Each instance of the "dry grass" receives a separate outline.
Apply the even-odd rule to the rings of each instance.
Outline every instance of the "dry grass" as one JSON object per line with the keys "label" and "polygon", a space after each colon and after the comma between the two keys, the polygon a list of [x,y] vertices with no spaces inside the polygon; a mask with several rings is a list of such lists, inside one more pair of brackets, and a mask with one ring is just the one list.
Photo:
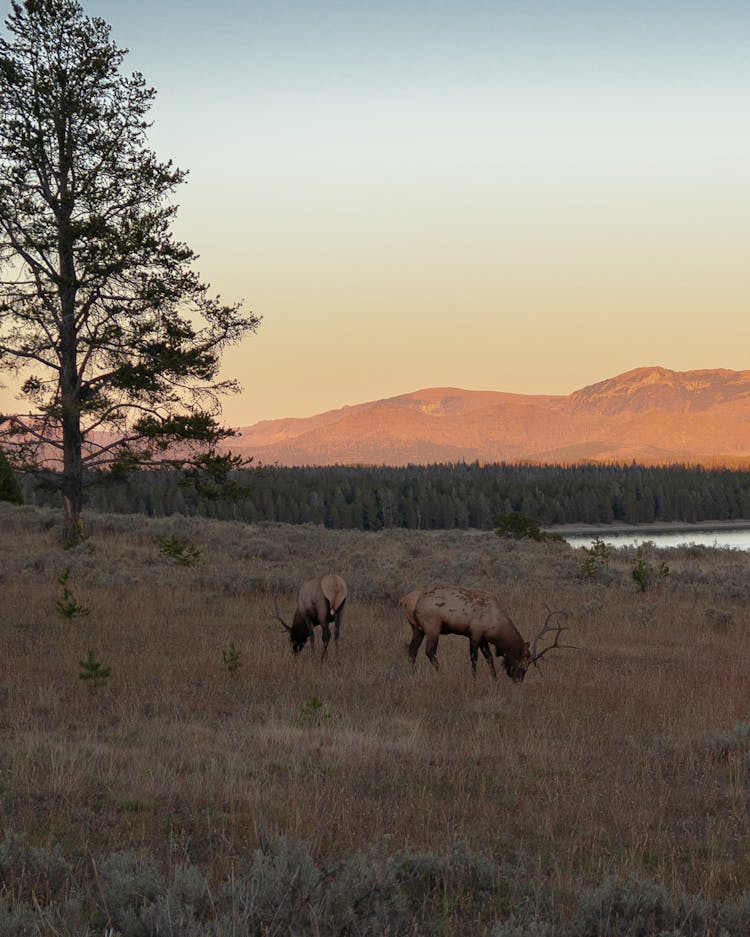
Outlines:
{"label": "dry grass", "polygon": [[[634,553],[618,551],[604,585],[581,577],[583,554],[562,544],[509,543],[486,534],[387,531],[371,534],[279,525],[248,525],[176,519],[89,516],[90,545],[67,552],[60,548],[56,513],[0,504],[3,603],[0,611],[1,825],[47,851],[58,850],[83,870],[118,849],[148,850],[169,870],[190,862],[215,882],[237,873],[264,839],[278,833],[308,843],[314,857],[341,857],[376,846],[391,855],[403,850],[443,855],[461,847],[491,859],[500,875],[489,902],[478,908],[469,893],[455,898],[441,933],[487,932],[494,920],[570,922],[583,897],[610,879],[651,881],[673,894],[715,903],[739,898],[747,880],[750,833],[750,713],[748,709],[750,554],[695,548],[669,552],[670,577],[656,590],[640,594],[630,578]],[[445,636],[440,643],[441,674],[433,674],[422,654],[412,676],[404,650],[409,635],[394,600],[417,584],[434,580],[495,589],[526,636],[540,627],[545,605],[570,611],[571,638],[582,650],[557,653],[519,688],[502,675],[494,685],[482,660],[472,680],[466,640]],[[293,660],[286,636],[270,616],[274,594],[288,614],[300,579],[331,567],[348,579],[350,598],[339,650],[324,663],[306,653]],[[88,648],[113,669],[108,686],[89,693],[77,676]],[[203,557],[197,566],[182,566],[159,552],[159,537],[178,536],[198,546]],[[61,621],[54,606],[62,591],[56,577],[69,565],[71,592],[91,614]],[[222,650],[231,640],[241,653],[241,668],[233,676],[222,670]]]}

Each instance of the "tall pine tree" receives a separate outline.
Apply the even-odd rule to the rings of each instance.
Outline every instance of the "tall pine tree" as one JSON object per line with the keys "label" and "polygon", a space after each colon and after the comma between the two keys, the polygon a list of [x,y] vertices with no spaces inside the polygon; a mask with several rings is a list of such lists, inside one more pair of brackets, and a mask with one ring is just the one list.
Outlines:
{"label": "tall pine tree", "polygon": [[63,491],[65,540],[75,543],[82,535],[83,478],[87,470],[188,463],[220,473],[239,462],[216,452],[217,442],[233,434],[218,423],[221,394],[237,389],[235,382],[219,379],[221,351],[258,327],[258,318],[212,297],[192,267],[197,255],[171,233],[176,207],[170,199],[186,175],[169,162],[160,162],[147,145],[148,113],[155,94],[139,73],[127,75],[121,70],[126,53],[111,41],[109,26],[100,18],[88,18],[77,0],[29,0],[13,3],[0,44],[0,365],[22,379],[23,412],[0,418],[0,431],[7,452],[15,461],[55,468]]}

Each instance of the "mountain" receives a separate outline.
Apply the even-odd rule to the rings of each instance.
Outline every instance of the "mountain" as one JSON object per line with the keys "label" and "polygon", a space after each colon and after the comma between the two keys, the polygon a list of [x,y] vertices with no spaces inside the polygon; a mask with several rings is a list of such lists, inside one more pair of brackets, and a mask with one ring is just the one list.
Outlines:
{"label": "mountain", "polygon": [[729,464],[750,464],[750,371],[712,370],[677,372],[660,367],[642,367],[583,388],[568,395],[526,395],[489,391],[470,391],[453,388],[433,388],[330,411],[307,418],[264,421],[237,430],[242,435],[230,441],[232,451],[255,457],[255,463],[291,465],[355,464],[397,465],[463,461],[610,462]]}

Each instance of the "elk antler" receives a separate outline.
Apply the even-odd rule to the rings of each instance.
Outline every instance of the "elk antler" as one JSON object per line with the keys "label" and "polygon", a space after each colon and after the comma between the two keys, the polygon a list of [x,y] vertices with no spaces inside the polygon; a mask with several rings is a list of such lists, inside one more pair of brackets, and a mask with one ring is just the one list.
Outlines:
{"label": "elk antler", "polygon": [[278,620],[287,632],[291,632],[291,628],[284,620],[281,616],[279,612],[276,598],[274,598],[274,614],[271,616]]}
{"label": "elk antler", "polygon": [[549,651],[555,648],[566,649],[578,649],[576,646],[560,643],[560,637],[563,631],[569,630],[567,626],[560,625],[554,626],[555,635],[554,642],[539,652],[537,652],[537,647],[540,640],[547,632],[553,630],[550,624],[550,619],[555,615],[565,615],[566,611],[552,611],[546,606],[548,613],[543,627],[534,639],[532,649],[532,661],[538,667],[538,661]]}

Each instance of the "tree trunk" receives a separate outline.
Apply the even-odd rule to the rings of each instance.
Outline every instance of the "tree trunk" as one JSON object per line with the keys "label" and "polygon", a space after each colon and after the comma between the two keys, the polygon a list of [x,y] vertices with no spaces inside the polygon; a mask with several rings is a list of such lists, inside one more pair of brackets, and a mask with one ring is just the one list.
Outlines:
{"label": "tree trunk", "polygon": [[[83,540],[82,515],[82,500],[83,482],[79,379],[77,365],[77,340],[75,320],[75,291],[71,277],[64,277],[60,292],[61,305],[63,312],[61,324],[60,349],[60,386],[63,463],[62,493],[64,510],[63,539],[66,544],[73,545]],[[72,256],[63,258],[63,268],[73,269]]]}
{"label": "tree trunk", "polygon": [[[73,312],[63,315],[60,347],[61,369],[60,384],[63,457],[63,470],[62,491],[64,511],[63,539],[66,544],[75,544],[83,540],[82,513],[83,472],[82,465],[82,443],[80,417],[79,380],[77,370],[77,343]],[[74,300],[63,294],[70,291],[61,291],[63,304],[74,305]]]}
{"label": "tree trunk", "polygon": [[[63,403],[62,429],[63,435],[63,471],[62,492],[64,512],[63,527],[63,540],[66,545],[75,545],[83,539],[83,528],[82,517],[83,497],[80,419],[77,402]],[[63,394],[64,401],[67,395]]]}
{"label": "tree trunk", "polygon": [[[75,545],[83,539],[82,511],[83,496],[82,441],[80,411],[80,381],[78,373],[78,339],[76,321],[76,295],[77,291],[73,236],[71,230],[72,203],[68,190],[69,165],[63,160],[60,173],[61,208],[58,218],[58,249],[60,269],[59,296],[61,313],[59,354],[60,366],[60,393],[63,457],[62,495],[64,511],[63,540],[66,545]],[[66,136],[62,129],[59,135],[60,153],[65,154]]]}

